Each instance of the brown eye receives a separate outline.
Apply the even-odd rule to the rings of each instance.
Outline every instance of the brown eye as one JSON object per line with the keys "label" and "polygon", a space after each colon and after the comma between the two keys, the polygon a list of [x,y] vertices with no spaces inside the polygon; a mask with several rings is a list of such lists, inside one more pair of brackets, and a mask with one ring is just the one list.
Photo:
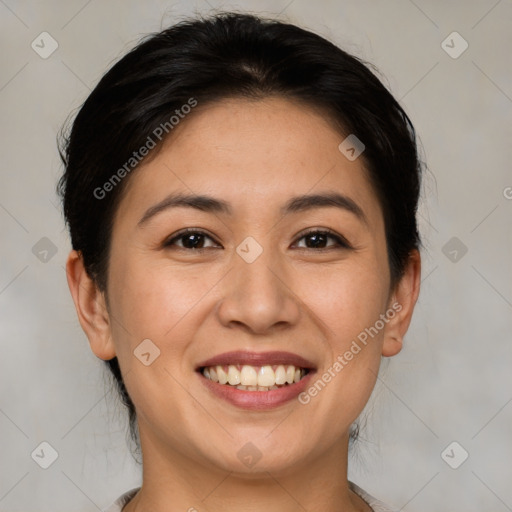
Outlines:
{"label": "brown eye", "polygon": [[[350,246],[344,238],[328,230],[312,230],[300,236],[299,240],[306,239],[306,247],[302,247],[300,248],[313,249],[319,249],[319,250],[335,248],[350,248]],[[329,240],[334,240],[335,244],[327,245]]]}
{"label": "brown eye", "polygon": [[205,246],[205,242],[207,239],[213,241],[211,237],[202,231],[195,229],[187,228],[189,229],[183,230],[170,238],[164,243],[164,247],[176,246],[181,249],[199,250],[208,248],[214,246]]}

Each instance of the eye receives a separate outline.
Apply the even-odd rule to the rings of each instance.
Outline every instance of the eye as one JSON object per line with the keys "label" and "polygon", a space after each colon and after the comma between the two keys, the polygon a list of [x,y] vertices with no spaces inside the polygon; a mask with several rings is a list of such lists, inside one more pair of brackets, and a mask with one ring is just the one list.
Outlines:
{"label": "eye", "polygon": [[[297,240],[305,239],[310,241],[310,245],[305,247],[299,247],[302,249],[315,249],[320,251],[338,248],[347,249],[351,248],[350,244],[341,236],[327,229],[313,229],[301,235],[301,237]],[[326,245],[329,239],[334,240],[334,244],[326,247]]]}
{"label": "eye", "polygon": [[[183,230],[182,230],[164,242],[163,247],[177,246],[180,249],[184,249],[199,250],[206,249],[213,246],[205,246],[205,239],[213,240],[214,239],[198,228],[188,228]],[[181,245],[180,245],[175,242],[181,242]]]}
{"label": "eye", "polygon": [[[163,247],[170,247],[174,246],[184,250],[190,250],[199,251],[217,246],[212,237],[202,230],[195,228],[188,228],[178,232],[164,242]],[[351,248],[350,244],[341,236],[328,229],[312,229],[307,232],[302,234],[298,240],[306,240],[306,246],[299,249],[314,249],[318,251],[333,249],[347,249]],[[205,245],[206,240],[214,241],[214,245]],[[334,241],[334,244],[328,244],[329,240]]]}

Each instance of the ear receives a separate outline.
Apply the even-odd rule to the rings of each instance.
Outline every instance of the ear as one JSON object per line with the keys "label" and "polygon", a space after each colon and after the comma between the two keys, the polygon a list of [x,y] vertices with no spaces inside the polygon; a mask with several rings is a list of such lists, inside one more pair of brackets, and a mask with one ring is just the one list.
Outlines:
{"label": "ear", "polygon": [[384,339],[382,351],[382,356],[389,357],[395,355],[400,352],[402,345],[402,341],[407,331],[411,321],[413,312],[419,293],[420,288],[421,266],[421,259],[419,251],[415,249],[410,252],[408,261],[402,277],[395,287],[388,304],[389,308],[388,311],[394,311],[396,314],[387,322],[384,334]]}
{"label": "ear", "polygon": [[112,359],[116,355],[114,346],[111,335],[110,320],[106,305],[106,301],[104,295],[99,289],[96,283],[90,278],[85,269],[83,262],[82,255],[78,252],[74,250],[69,253],[66,265],[66,271],[68,284],[75,306],[80,323],[88,338],[93,353],[98,357],[104,360]]}

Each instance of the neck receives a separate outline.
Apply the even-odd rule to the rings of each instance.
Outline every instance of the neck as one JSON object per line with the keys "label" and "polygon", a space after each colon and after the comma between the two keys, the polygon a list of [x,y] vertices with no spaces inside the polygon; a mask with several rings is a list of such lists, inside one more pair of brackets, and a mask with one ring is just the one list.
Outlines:
{"label": "neck", "polygon": [[149,510],[153,512],[196,511],[221,512],[241,511],[262,512],[296,512],[301,510],[313,512],[370,512],[371,508],[349,488],[347,478],[348,436],[321,456],[303,461],[300,465],[294,464],[292,468],[276,471],[262,469],[257,472],[257,464],[249,474],[236,473],[186,457],[181,453],[159,445],[141,434],[141,444],[143,456],[143,481],[141,489],[122,512],[140,512]]}

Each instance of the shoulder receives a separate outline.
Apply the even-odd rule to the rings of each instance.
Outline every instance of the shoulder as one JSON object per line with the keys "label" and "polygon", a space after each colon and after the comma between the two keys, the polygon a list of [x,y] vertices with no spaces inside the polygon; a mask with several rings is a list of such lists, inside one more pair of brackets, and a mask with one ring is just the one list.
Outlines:
{"label": "shoulder", "polygon": [[121,512],[123,507],[131,500],[140,489],[140,487],[137,487],[126,492],[122,495],[111,505],[106,509],[102,512]]}
{"label": "shoulder", "polygon": [[374,512],[395,512],[394,510],[379,500],[369,494],[364,490],[349,480],[349,487],[357,494],[371,507]]}

